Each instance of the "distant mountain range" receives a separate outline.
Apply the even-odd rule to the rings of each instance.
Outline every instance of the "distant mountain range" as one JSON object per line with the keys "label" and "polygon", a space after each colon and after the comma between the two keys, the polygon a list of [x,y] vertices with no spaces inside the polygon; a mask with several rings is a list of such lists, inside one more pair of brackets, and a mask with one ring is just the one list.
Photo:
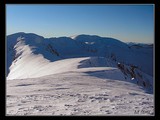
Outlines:
{"label": "distant mountain range", "polygon": [[153,87],[153,44],[128,43],[121,42],[121,41],[113,38],[103,37],[98,36],[94,35],[80,35],[69,37],[49,38],[45,38],[41,36],[31,33],[25,33],[21,32],[6,36],[7,38],[7,79],[19,79],[37,77],[33,75],[40,74],[43,76],[40,71],[43,68],[44,71],[50,71],[47,73],[52,73],[50,64],[56,61],[65,59],[74,58],[90,57],[89,61],[82,61],[87,65],[81,65],[81,67],[106,67],[104,66],[111,67],[115,67],[120,69],[126,78],[130,78],[132,80],[136,79],[137,84],[144,86]]}

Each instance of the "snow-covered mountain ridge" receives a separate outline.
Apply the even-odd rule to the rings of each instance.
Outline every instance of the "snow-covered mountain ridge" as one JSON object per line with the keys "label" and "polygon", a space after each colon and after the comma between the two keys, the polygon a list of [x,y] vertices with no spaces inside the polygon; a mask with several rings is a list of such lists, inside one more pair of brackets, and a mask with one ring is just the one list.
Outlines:
{"label": "snow-covered mountain ridge", "polygon": [[17,34],[8,35],[6,40],[7,46],[6,50],[7,52],[7,71],[6,78],[7,76],[6,87],[7,85],[6,94],[6,115],[74,115],[72,116],[81,115],[126,115],[154,115],[154,110],[153,77],[153,44],[129,43],[125,43],[113,38],[102,37],[94,35],[78,35],[70,37],[47,38],[31,33],[15,33]]}
{"label": "snow-covered mountain ridge", "polygon": [[[129,44],[125,43],[113,38],[102,37],[93,35],[79,35],[72,37],[47,38],[31,33],[15,33],[17,34],[8,35],[7,38],[7,79],[16,79],[31,78],[40,76],[47,75],[54,73],[53,70],[57,73],[53,65],[57,65],[57,69],[59,67],[65,71],[63,67],[67,64],[62,65],[63,61],[69,59],[68,62],[71,65],[78,65],[73,68],[100,67],[114,67],[120,69],[124,75],[126,79],[136,79],[137,84],[144,86],[153,86],[153,45],[148,44],[133,44],[135,43]],[[81,58],[76,60],[69,58]],[[66,68],[67,71],[70,68]]]}

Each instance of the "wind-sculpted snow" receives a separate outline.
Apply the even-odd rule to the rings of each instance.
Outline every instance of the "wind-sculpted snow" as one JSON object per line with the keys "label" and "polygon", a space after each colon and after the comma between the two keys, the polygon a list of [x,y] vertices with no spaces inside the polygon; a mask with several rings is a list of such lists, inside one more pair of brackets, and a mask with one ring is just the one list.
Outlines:
{"label": "wind-sculpted snow", "polygon": [[149,48],[144,45],[143,45],[139,48],[131,47],[135,44],[129,45],[113,38],[109,38],[96,36],[86,35],[78,35],[74,37],[69,37],[49,38],[45,38],[41,36],[31,33],[18,33],[7,36],[7,75],[9,72],[9,68],[11,65],[14,59],[16,52],[14,48],[14,47],[17,43],[17,39],[20,37],[24,39],[25,45],[28,45],[31,49],[32,53],[36,55],[40,54],[46,59],[52,62],[58,60],[66,58],[87,57],[95,56],[102,57],[112,58],[112,59],[122,63],[127,64],[138,66],[142,71],[148,74],[153,76],[153,46],[149,47]]}
{"label": "wind-sculpted snow", "polygon": [[98,67],[92,67],[90,68],[84,68],[75,70],[71,72],[67,72],[58,74],[50,75],[37,78],[10,80],[7,81],[7,96],[6,100],[7,100],[6,104],[7,108],[6,114],[9,115],[19,115],[17,116],[24,115],[29,116],[40,115],[38,116],[44,115],[44,116],[48,115],[55,116],[59,115],[82,116],[103,116],[114,115],[112,116],[123,115],[127,116],[130,115],[154,115],[154,98],[152,94],[148,94],[140,87],[135,84],[128,81],[123,81],[124,77],[120,70],[116,68],[102,67],[96,68]]}
{"label": "wind-sculpted snow", "polygon": [[[117,64],[120,63],[125,66],[129,72],[125,72],[121,69],[123,73],[128,75],[129,79],[135,79],[135,83],[144,86],[149,86],[152,90],[153,84],[153,46],[144,44],[129,43],[127,44],[113,38],[109,38],[92,35],[79,35],[72,37],[47,38],[31,33],[17,33],[12,35],[7,36],[7,79],[30,78],[38,77],[51,74],[60,73],[63,71],[66,71],[73,67],[68,65],[77,66],[72,69],[78,68],[97,67],[106,67],[104,66],[113,67],[117,67]],[[89,59],[85,59],[78,62],[82,62],[82,64],[78,64],[73,62],[75,60],[70,60],[66,62],[63,61],[63,59],[74,58],[81,58],[83,57],[90,57]],[[136,67],[135,71],[131,72],[131,65]],[[59,66],[55,65],[60,62]],[[149,77],[145,78],[147,74]],[[140,71],[137,74],[136,71]],[[141,77],[135,77],[139,75]],[[56,70],[60,67],[61,69]],[[131,74],[135,74],[134,76]],[[76,59],[79,60],[81,59]]]}
{"label": "wind-sculpted snow", "polygon": [[141,44],[127,44],[113,38],[108,38],[92,35],[80,35],[69,37],[47,38],[31,33],[18,33],[7,36],[7,111],[7,115],[154,115],[153,82],[153,45]]}

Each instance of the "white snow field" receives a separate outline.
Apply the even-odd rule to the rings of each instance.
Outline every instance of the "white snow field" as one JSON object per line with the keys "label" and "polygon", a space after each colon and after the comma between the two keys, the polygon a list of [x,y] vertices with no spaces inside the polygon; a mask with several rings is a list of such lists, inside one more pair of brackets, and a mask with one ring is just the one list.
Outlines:
{"label": "white snow field", "polygon": [[[128,80],[124,81],[124,76],[119,69],[111,67],[97,67],[87,68],[75,69],[75,63],[79,63],[83,58],[74,59],[60,61],[64,63],[67,62],[69,67],[67,72],[67,69],[62,70],[61,65],[63,64],[59,64],[61,69],[58,70],[56,65],[54,69],[57,69],[56,74],[36,78],[13,80],[7,80],[7,115],[95,115],[93,116],[100,115],[154,115],[154,100],[152,94],[147,94],[141,87],[136,85],[137,84],[132,83]],[[70,68],[69,64],[72,66]]]}
{"label": "white snow field", "polygon": [[65,37],[44,39],[43,37],[32,34],[19,33],[8,36],[7,41],[7,65],[6,88],[6,115],[13,116],[18,115],[35,116],[49,116],[47,115],[56,116],[62,115],[83,116],[107,116],[109,115],[114,116],[121,115],[119,116],[145,115],[154,116],[153,76],[153,72],[152,47],[151,45],[135,44],[134,43],[126,44],[114,39],[108,38],[103,38],[96,36],[90,36],[84,35],[74,36],[70,38]]}

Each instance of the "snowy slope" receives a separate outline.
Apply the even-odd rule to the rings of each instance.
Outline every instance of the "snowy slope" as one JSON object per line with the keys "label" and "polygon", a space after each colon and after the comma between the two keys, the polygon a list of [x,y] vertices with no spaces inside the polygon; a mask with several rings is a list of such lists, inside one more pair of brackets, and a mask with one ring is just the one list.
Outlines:
{"label": "snowy slope", "polygon": [[[149,85],[151,89],[153,85],[153,46],[149,45],[139,44],[136,48],[137,44],[131,43],[133,44],[127,44],[113,38],[109,38],[92,35],[80,35],[69,37],[49,38],[45,38],[41,36],[31,33],[17,33],[12,35],[7,36],[7,79],[16,79],[31,78],[40,77],[46,75],[60,73],[73,69],[81,68],[94,67],[114,67],[118,68],[118,62],[125,67],[127,71],[125,73],[121,68],[121,72],[126,75],[125,79],[135,79],[134,82],[145,87]],[[135,67],[133,71],[132,69],[133,65]],[[91,57],[88,59],[83,57]],[[70,59],[75,58],[77,59]]]}
{"label": "snowy slope", "polygon": [[126,115],[124,116],[137,115],[145,115],[150,116],[154,115],[154,99],[153,94],[148,94],[140,87],[133,83],[128,80],[124,80],[124,76],[120,70],[116,68],[110,67],[91,67],[89,68],[84,68],[73,70],[67,72],[45,76],[36,78],[8,80],[7,83],[7,96],[6,100],[7,100],[6,104],[7,108],[6,110],[6,114],[11,116],[14,115],[24,115],[28,116],[33,115],[31,116],[38,115],[53,115],[51,116],[60,115],[83,116],[87,115],[91,116]]}
{"label": "snowy slope", "polygon": [[[152,46],[148,48],[143,46],[139,47],[142,49],[132,47],[129,45],[118,40],[111,38],[106,38],[97,36],[85,35],[78,35],[71,38],[70,37],[50,38],[44,38],[41,36],[35,34],[29,33],[18,33],[11,35],[7,36],[7,75],[9,72],[9,68],[13,60],[13,56],[16,54],[14,48],[17,42],[17,38],[21,36],[25,39],[25,44],[31,46],[29,47],[34,47],[33,51],[31,51],[35,54],[42,54],[44,58],[48,59],[49,61],[53,61],[65,58],[84,57],[93,56],[110,57],[115,59],[119,62],[121,62],[127,64],[132,64],[138,66],[141,70],[150,75],[153,75],[153,46]],[[145,58],[145,63],[144,61]]]}
{"label": "snowy slope", "polygon": [[113,38],[108,38],[91,35],[80,35],[69,37],[51,38],[47,38],[31,33],[18,33],[7,36],[7,115],[154,115],[153,82],[153,46],[144,44],[127,44]]}

